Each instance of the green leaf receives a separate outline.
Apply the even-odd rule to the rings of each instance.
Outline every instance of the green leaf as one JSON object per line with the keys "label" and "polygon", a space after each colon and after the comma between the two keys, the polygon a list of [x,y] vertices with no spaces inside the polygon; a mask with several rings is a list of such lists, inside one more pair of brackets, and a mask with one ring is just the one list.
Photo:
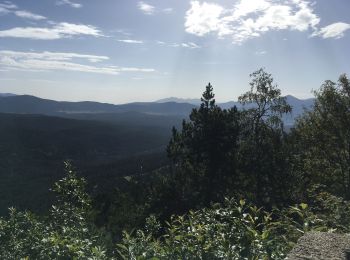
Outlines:
{"label": "green leaf", "polygon": [[242,198],[239,202],[242,207],[246,204],[245,200],[243,199]]}
{"label": "green leaf", "polygon": [[307,209],[308,207],[308,205],[304,203],[301,203],[300,205],[303,210]]}

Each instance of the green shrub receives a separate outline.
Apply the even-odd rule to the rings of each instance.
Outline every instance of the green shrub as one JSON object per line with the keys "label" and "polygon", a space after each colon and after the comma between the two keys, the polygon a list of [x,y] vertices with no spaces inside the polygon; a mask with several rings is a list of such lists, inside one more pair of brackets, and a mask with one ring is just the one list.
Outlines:
{"label": "green shrub", "polygon": [[19,212],[11,207],[9,217],[5,219],[0,219],[0,259],[103,259],[107,259],[106,252],[97,232],[95,232],[88,218],[88,214],[90,207],[90,199],[85,190],[85,180],[77,177],[71,167],[69,163],[66,163],[66,177],[56,183],[53,189],[57,196],[57,203],[52,206],[48,216],[44,218],[40,218],[28,212]]}
{"label": "green shrub", "polygon": [[[124,238],[122,243],[118,245],[118,251],[121,259],[284,259],[299,237],[307,231],[325,229],[324,222],[311,212],[307,204],[302,204],[282,210],[275,209],[270,212],[249,204],[244,201],[226,200],[224,205],[216,204],[209,208],[190,212],[183,216],[173,216],[170,222],[163,229],[163,235],[156,237],[149,226],[146,230],[138,230],[132,234],[124,233]],[[159,231],[158,223],[153,219],[147,223],[155,223]]]}

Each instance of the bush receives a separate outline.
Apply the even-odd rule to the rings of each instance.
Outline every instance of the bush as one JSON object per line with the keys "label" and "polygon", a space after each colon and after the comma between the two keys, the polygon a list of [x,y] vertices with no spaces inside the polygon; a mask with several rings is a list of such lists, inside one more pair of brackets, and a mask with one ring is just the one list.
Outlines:
{"label": "bush", "polygon": [[124,233],[123,242],[118,245],[118,251],[121,259],[284,259],[299,238],[306,232],[312,230],[325,230],[324,222],[311,212],[307,204],[302,204],[282,210],[275,209],[270,212],[247,203],[243,200],[237,201],[227,199],[224,205],[216,204],[209,208],[190,212],[183,216],[173,216],[164,228],[159,228],[158,223],[153,218],[146,223],[155,223],[156,230],[162,229],[163,235],[156,237],[149,226],[146,230],[138,230],[132,234]]}
{"label": "bush", "polygon": [[0,259],[26,259],[30,257],[32,259],[107,259],[105,250],[99,234],[95,231],[89,220],[88,215],[90,207],[90,199],[88,195],[85,191],[85,180],[76,176],[69,163],[66,163],[66,177],[56,183],[53,189],[57,196],[57,203],[52,206],[48,217],[40,218],[28,212],[19,212],[11,207],[8,219],[0,219]]}

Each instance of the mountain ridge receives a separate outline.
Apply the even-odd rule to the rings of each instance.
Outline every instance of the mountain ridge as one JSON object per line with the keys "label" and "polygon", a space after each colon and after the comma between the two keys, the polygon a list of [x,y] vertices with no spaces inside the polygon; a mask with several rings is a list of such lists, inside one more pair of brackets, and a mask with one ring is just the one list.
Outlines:
{"label": "mountain ridge", "polygon": [[57,101],[48,99],[44,99],[29,95],[19,95],[15,96],[0,97],[0,112],[4,113],[37,114],[56,115],[62,113],[110,113],[133,112],[139,112],[151,114],[176,115],[186,115],[196,106],[186,103],[182,104],[174,102],[163,103],[145,102],[136,102],[118,105],[89,101],[72,102],[66,101]]}
{"label": "mountain ridge", "polygon": [[[194,108],[199,107],[196,104],[183,102],[187,100],[189,102],[194,101],[194,99],[183,99],[174,97],[163,99],[153,102],[135,102],[117,105],[108,103],[104,103],[92,101],[82,101],[78,102],[60,101],[45,99],[29,95],[4,96],[0,95],[0,113],[34,114],[39,114],[59,116],[72,118],[75,115],[91,114],[96,119],[99,114],[116,114],[132,112],[153,115],[172,116],[187,117]],[[284,117],[285,124],[292,125],[294,122],[295,118],[301,115],[305,109],[309,109],[313,106],[314,100],[313,98],[305,99],[299,99],[291,95],[286,96],[287,101],[293,108],[292,114]],[[223,103],[218,103],[219,106],[224,109],[228,109],[236,106],[239,110],[244,108],[242,104],[236,101],[230,101]],[[249,108],[252,105],[246,105],[245,108]]]}
{"label": "mountain ridge", "polygon": [[12,96],[16,96],[16,94],[8,93],[0,93],[0,97],[7,97]]}

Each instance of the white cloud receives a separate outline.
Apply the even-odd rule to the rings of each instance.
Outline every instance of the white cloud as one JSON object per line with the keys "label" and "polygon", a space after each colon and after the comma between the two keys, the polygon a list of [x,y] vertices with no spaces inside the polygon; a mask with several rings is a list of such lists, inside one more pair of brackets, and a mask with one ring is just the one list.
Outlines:
{"label": "white cloud", "polygon": [[66,23],[64,22],[56,24],[50,28],[32,27],[16,27],[11,29],[0,31],[0,37],[26,38],[32,39],[43,40],[51,40],[64,38],[68,38],[74,36],[80,35],[84,35],[98,37],[103,36],[100,30],[95,27],[90,25],[76,24]]}
{"label": "white cloud", "polygon": [[19,17],[33,20],[42,20],[47,19],[47,18],[41,15],[34,14],[30,12],[22,10],[17,10],[19,11],[15,11],[14,14]]}
{"label": "white cloud", "polygon": [[173,8],[165,8],[161,11],[167,14],[172,13],[174,11]]}
{"label": "white cloud", "polygon": [[344,37],[345,30],[346,31],[350,29],[350,24],[345,23],[341,22],[337,22],[339,23],[334,23],[322,28],[318,31],[317,31],[311,36],[319,36],[325,39],[329,38],[333,38],[338,39]]}
{"label": "white cloud", "polygon": [[140,40],[123,39],[119,40],[116,41],[126,43],[137,44],[141,44],[144,42]]}
{"label": "white cloud", "polygon": [[137,5],[139,10],[143,12],[144,14],[149,15],[154,15],[156,13],[160,13],[169,14],[173,12],[174,10],[174,9],[170,7],[162,9],[158,8],[143,1],[139,1]]}
{"label": "white cloud", "polygon": [[315,30],[321,19],[314,13],[311,5],[308,0],[239,0],[234,4],[233,8],[226,8],[220,5],[213,3],[194,1],[191,2],[191,8],[186,12],[185,23],[186,32],[199,36],[203,36],[210,33],[216,34],[221,38],[227,36],[231,37],[234,43],[240,44],[249,39],[261,36],[263,34],[275,30],[295,30],[300,31]]}
{"label": "white cloud", "polygon": [[16,8],[18,7],[14,6],[11,6],[7,4],[0,3],[0,15],[2,15],[7,14],[11,12],[11,9]]}
{"label": "white cloud", "polygon": [[6,14],[12,12],[13,9],[17,9],[18,7],[14,4],[8,1],[1,3],[0,4],[0,13]]}
{"label": "white cloud", "polygon": [[263,50],[261,51],[256,51],[255,54],[259,56],[263,56],[263,55],[267,54],[267,51]]}
{"label": "white cloud", "polygon": [[55,60],[60,61],[71,60],[74,58],[85,59],[90,61],[91,62],[99,62],[107,60],[109,60],[109,57],[105,56],[90,55],[73,53],[48,52],[47,51],[38,53],[34,52],[20,52],[4,50],[0,51],[0,55],[2,55],[15,58],[25,58],[36,59]]}
{"label": "white cloud", "polygon": [[263,11],[270,7],[271,5],[268,1],[264,0],[251,0],[249,1],[242,1],[238,2],[234,8],[233,13],[232,15],[234,19],[239,19],[240,17],[244,17],[248,15],[248,14],[255,13],[261,11]]}
{"label": "white cloud", "polygon": [[111,31],[113,32],[117,32],[115,33],[121,34],[128,37],[132,36],[132,32],[131,34],[129,31],[122,29],[119,29]]}
{"label": "white cloud", "polygon": [[0,15],[2,15],[10,13],[10,11],[8,9],[1,6],[0,7]]}
{"label": "white cloud", "polygon": [[191,42],[175,43],[167,43],[163,41],[159,41],[159,40],[155,42],[157,44],[163,46],[179,48],[178,47],[193,49],[197,49],[202,48],[202,47],[195,43]]}
{"label": "white cloud", "polygon": [[199,1],[192,1],[190,10],[186,14],[186,20],[185,24],[186,30],[189,33],[201,36],[211,32],[217,31],[219,32],[223,30],[220,28],[223,24],[220,17],[224,14],[224,8],[217,4],[213,4],[204,2],[202,5]]}
{"label": "white cloud", "polygon": [[113,75],[117,75],[123,72],[137,72],[148,73],[155,72],[155,69],[142,68],[111,66],[95,66],[90,63],[102,62],[110,59],[109,57],[103,56],[90,55],[73,53],[38,52],[27,52],[5,51],[0,51],[0,69],[11,70],[38,71],[67,71],[80,72],[104,74]]}
{"label": "white cloud", "polygon": [[19,10],[17,5],[16,5],[9,1],[4,1],[6,2],[0,3],[0,14],[13,14],[17,16],[25,19],[38,20],[42,20],[47,19],[46,17],[41,15],[35,14],[31,12],[24,10]]}
{"label": "white cloud", "polygon": [[81,8],[82,6],[82,4],[73,2],[69,0],[58,0],[57,2],[56,0],[56,5],[68,5],[73,8]]}
{"label": "white cloud", "polygon": [[181,47],[187,48],[194,49],[202,48],[200,46],[192,42],[187,42],[189,43],[183,43],[182,42]]}
{"label": "white cloud", "polygon": [[155,72],[155,70],[153,69],[142,68],[130,67],[124,67],[122,68],[116,68],[118,69],[122,72]]}
{"label": "white cloud", "polygon": [[0,3],[0,7],[4,7],[10,9],[16,9],[18,8],[17,5],[14,4],[10,1],[5,1],[2,3]]}
{"label": "white cloud", "polygon": [[139,3],[138,1],[138,6],[139,10],[141,10],[144,14],[149,15],[153,15],[155,12],[155,7],[142,1],[140,1]]}
{"label": "white cloud", "polygon": [[[186,43],[176,43],[168,44],[168,46],[173,47],[179,47],[193,49],[198,49],[202,47],[192,42],[188,42]],[[166,44],[164,43],[165,44],[161,44],[162,45]],[[161,43],[157,43],[159,44]]]}

